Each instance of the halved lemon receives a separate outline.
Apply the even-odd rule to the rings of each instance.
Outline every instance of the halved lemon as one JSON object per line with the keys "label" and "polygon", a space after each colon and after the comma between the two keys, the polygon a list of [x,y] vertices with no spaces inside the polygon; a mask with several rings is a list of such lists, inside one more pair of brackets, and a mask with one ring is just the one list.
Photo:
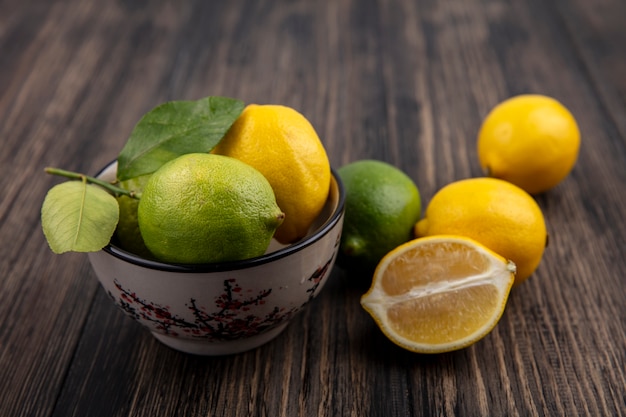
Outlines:
{"label": "halved lemon", "polygon": [[361,305],[369,313],[386,336],[397,345],[411,351],[421,353],[438,353],[456,350],[469,346],[487,335],[496,325],[502,316],[515,276],[515,264],[490,250],[478,242],[464,237],[440,235],[416,239],[401,245],[386,255],[380,262],[375,271],[371,288],[361,299]]}

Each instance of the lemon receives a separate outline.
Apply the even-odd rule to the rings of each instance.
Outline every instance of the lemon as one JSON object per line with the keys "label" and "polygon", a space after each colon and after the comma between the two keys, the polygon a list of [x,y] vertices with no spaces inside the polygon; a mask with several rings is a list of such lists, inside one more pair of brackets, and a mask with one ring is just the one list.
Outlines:
{"label": "lemon", "polygon": [[278,205],[285,214],[285,220],[276,232],[275,237],[280,243],[291,243],[305,237],[311,224],[320,213],[328,197],[330,186],[330,164],[324,147],[312,125],[302,114],[289,107],[278,105],[258,105],[252,104],[247,106],[224,137],[211,153],[229,156],[240,160],[254,167],[265,176],[273,188]]}
{"label": "lemon", "polygon": [[412,238],[413,227],[421,214],[421,201],[419,191],[412,179],[399,169],[385,162],[373,160],[360,160],[341,167],[338,171],[346,192],[345,214],[340,247],[341,263],[350,266],[360,266],[366,269],[373,269],[386,253]]}
{"label": "lemon", "polygon": [[484,337],[495,327],[502,315],[514,280],[515,265],[477,242],[467,238],[443,235],[413,240],[398,247],[385,256],[376,268],[371,288],[361,299],[361,305],[374,319],[385,335],[396,344],[408,350],[421,353],[438,353],[456,350],[469,346]]}
{"label": "lemon", "polygon": [[438,191],[427,205],[424,218],[415,224],[415,234],[419,237],[446,234],[465,236],[474,239],[500,255],[513,261],[517,267],[516,284],[523,282],[536,270],[542,258],[547,241],[547,231],[543,214],[539,206],[529,194],[520,188],[506,181],[493,178],[474,178],[457,181],[449,184]]}
{"label": "lemon", "polygon": [[[139,200],[125,195],[120,195],[117,199],[119,207],[119,220],[116,228],[115,235],[120,247],[125,250],[145,258],[151,258],[152,256],[150,252],[145,245],[139,229],[137,214]],[[117,185],[125,190],[140,194],[151,175],[145,175],[120,182]]]}
{"label": "lemon", "polygon": [[283,214],[277,205],[271,186],[257,170],[238,160],[223,156],[198,153],[192,153],[181,156],[165,164],[152,174],[143,191],[138,208],[138,223],[144,241],[149,250],[157,259],[172,263],[207,263],[240,260],[262,255],[269,245],[272,235],[283,219]]}
{"label": "lemon", "polygon": [[478,135],[477,146],[480,165],[489,176],[506,180],[533,194],[544,192],[556,186],[571,172],[577,160],[580,144],[580,132],[575,119],[568,109],[555,99],[541,95],[520,95],[504,101],[491,110],[484,120]]}

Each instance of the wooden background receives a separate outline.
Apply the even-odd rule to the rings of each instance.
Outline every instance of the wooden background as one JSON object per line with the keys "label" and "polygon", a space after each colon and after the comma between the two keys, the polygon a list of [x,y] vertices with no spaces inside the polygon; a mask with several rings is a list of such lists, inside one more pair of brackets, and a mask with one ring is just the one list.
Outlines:
{"label": "wooden background", "polygon": [[[0,0],[0,305],[0,414],[4,416],[569,416],[626,416],[626,272],[624,216],[626,212],[626,3],[619,0],[482,0],[192,1]],[[562,101],[576,116],[583,136],[578,165],[563,184],[536,198],[546,215],[551,241],[540,268],[524,285],[514,290],[502,320],[491,334],[470,348],[453,353],[427,356],[405,352],[385,339],[358,304],[364,278],[336,267],[325,290],[276,340],[252,352],[221,358],[196,357],[171,351],[115,308],[101,289],[84,254],[52,255],[40,231],[39,210],[46,191],[59,180],[43,174],[45,165],[92,173],[116,156],[138,119],[163,101],[223,95],[258,103],[277,103],[295,107],[309,118],[322,138],[334,167],[365,157],[392,162],[417,181],[425,204],[439,188],[454,180],[481,175],[474,144],[481,120],[498,101],[526,92],[544,93]]]}

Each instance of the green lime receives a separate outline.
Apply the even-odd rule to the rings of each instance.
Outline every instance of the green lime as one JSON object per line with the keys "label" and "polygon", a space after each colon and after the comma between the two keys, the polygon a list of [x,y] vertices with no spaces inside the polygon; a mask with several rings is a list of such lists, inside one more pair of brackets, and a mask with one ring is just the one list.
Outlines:
{"label": "green lime", "polygon": [[373,269],[388,252],[411,239],[413,227],[421,215],[421,201],[419,191],[412,179],[399,169],[385,162],[373,160],[360,160],[341,167],[338,172],[346,191],[345,216],[340,247],[340,264],[347,266],[360,267],[360,269]]}
{"label": "green lime", "polygon": [[[150,252],[145,245],[138,226],[138,215],[137,215],[139,200],[125,195],[117,197],[120,212],[119,221],[116,229],[115,236],[120,247],[125,250],[145,258],[153,258]],[[120,188],[140,194],[151,175],[145,175],[124,181],[117,184]]]}
{"label": "green lime", "polygon": [[230,157],[210,154],[193,153],[184,155],[166,163],[153,174],[144,188],[138,207],[138,223],[145,244],[157,259],[172,263],[206,263],[241,260],[262,255],[266,250],[276,229],[285,216],[277,205],[272,188],[263,175],[249,165]]}

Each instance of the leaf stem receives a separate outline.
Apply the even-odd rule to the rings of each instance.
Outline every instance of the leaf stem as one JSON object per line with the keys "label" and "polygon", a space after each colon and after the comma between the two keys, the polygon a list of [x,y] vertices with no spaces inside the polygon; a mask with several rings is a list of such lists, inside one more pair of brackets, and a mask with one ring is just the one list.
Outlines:
{"label": "leaf stem", "polygon": [[130,191],[116,186],[109,182],[93,177],[83,174],[52,167],[45,168],[45,172],[52,175],[62,176],[70,179],[79,180],[100,186],[110,192],[117,197],[123,195],[140,200],[141,194],[135,191],[130,190]]}

